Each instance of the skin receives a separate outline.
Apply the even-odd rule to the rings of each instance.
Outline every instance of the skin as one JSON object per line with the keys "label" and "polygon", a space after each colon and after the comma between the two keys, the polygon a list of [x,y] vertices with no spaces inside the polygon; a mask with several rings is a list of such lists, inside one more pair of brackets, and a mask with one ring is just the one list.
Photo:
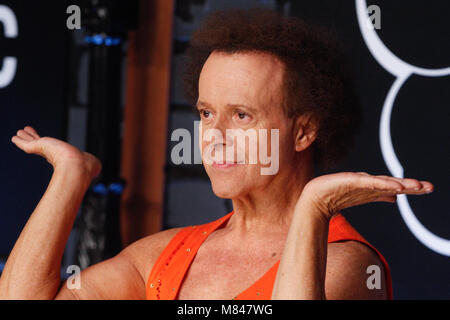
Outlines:
{"label": "skin", "polygon": [[[366,288],[367,266],[375,264],[383,267],[376,254],[360,242],[349,241],[327,244],[329,222],[333,215],[345,208],[375,201],[395,202],[397,194],[423,194],[434,190],[431,182],[372,175],[366,173],[344,172],[314,178],[310,146],[316,137],[317,128],[311,116],[304,115],[294,119],[287,119],[280,106],[283,64],[268,54],[224,54],[214,52],[205,63],[199,81],[199,109],[203,130],[216,129],[225,134],[226,128],[259,129],[279,128],[279,172],[274,175],[260,175],[260,164],[238,164],[225,168],[211,164],[204,164],[216,196],[232,199],[235,213],[224,226],[212,233],[202,245],[194,259],[179,292],[179,299],[230,299],[246,289],[269,269],[277,260],[281,261],[272,295],[272,299],[386,299],[386,284],[382,283],[382,289],[370,290]],[[0,280],[0,299],[145,299],[145,283],[158,256],[180,228],[166,230],[144,238],[130,245],[115,257],[88,268],[81,273],[82,288],[70,291],[64,283],[61,287],[59,273],[63,251],[83,196],[92,180],[101,171],[101,165],[95,157],[57,139],[40,136],[32,127],[26,127],[11,139],[24,152],[42,155],[55,169],[46,192],[35,209],[11,252]],[[208,147],[229,147],[233,144],[226,139],[220,143],[201,140],[202,156]],[[244,150],[245,155],[248,160],[248,150]]]}

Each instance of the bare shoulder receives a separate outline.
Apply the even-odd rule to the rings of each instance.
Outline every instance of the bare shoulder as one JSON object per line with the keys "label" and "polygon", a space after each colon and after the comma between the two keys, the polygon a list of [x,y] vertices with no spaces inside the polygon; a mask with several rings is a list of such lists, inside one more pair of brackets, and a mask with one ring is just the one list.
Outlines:
{"label": "bare shoulder", "polygon": [[[326,295],[327,299],[387,299],[387,292],[384,267],[377,253],[372,249],[363,243],[356,241],[342,241],[328,244],[327,262],[325,286]],[[382,288],[374,288],[370,289],[367,283],[372,274],[370,266],[379,266],[379,282]]]}
{"label": "bare shoulder", "polygon": [[141,275],[145,283],[146,282],[153,266],[164,249],[176,234],[184,228],[181,227],[179,228],[173,228],[158,232],[140,239],[127,246],[120,254],[125,257],[134,265]]}
{"label": "bare shoulder", "polygon": [[173,237],[182,228],[174,228],[145,237],[133,243],[125,248],[117,255],[111,258],[93,265],[83,270],[79,276],[79,287],[75,288],[63,284],[54,299],[102,299],[114,300],[117,299],[145,299],[145,286],[147,278],[156,260],[166,246]]}

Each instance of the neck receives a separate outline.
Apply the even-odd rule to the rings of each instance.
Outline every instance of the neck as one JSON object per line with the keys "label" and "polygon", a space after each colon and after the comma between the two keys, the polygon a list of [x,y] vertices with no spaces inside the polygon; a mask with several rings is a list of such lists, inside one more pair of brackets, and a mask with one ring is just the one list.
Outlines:
{"label": "neck", "polygon": [[245,195],[232,200],[234,213],[227,225],[230,231],[235,232],[243,237],[254,236],[259,237],[263,236],[284,234],[287,235],[293,215],[295,206],[306,183],[314,177],[314,173],[312,161],[301,161],[301,166],[279,174],[267,185],[262,188]]}

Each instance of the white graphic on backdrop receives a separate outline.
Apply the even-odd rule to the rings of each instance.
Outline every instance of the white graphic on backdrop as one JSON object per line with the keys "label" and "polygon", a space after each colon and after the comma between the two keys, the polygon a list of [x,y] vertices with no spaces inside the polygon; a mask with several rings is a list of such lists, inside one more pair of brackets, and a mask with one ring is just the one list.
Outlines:
{"label": "white graphic on backdrop", "polygon": [[[427,69],[411,65],[403,61],[392,53],[384,44],[378,36],[374,29],[368,21],[368,16],[366,0],[355,0],[357,17],[361,33],[368,48],[372,55],[382,67],[396,77],[396,79],[388,93],[383,106],[381,117],[379,134],[382,153],[385,162],[389,170],[393,176],[403,178],[404,176],[404,170],[397,157],[393,148],[390,130],[390,124],[391,112],[397,95],[404,82],[413,74],[429,77],[436,77],[450,75],[450,67],[438,69]],[[415,215],[410,206],[406,194],[398,195],[397,204],[401,214],[407,226],[419,241],[432,250],[443,255],[450,256],[450,240],[445,239],[437,236],[424,227]]]}
{"label": "white graphic on backdrop", "polygon": [[[18,26],[16,17],[13,11],[8,7],[4,5],[0,5],[0,22],[3,26],[4,32],[4,36],[7,38],[16,38],[18,35]],[[16,73],[17,63],[17,59],[14,57],[10,57],[8,56],[3,59],[2,67],[0,70],[0,89],[8,86],[12,81]]]}

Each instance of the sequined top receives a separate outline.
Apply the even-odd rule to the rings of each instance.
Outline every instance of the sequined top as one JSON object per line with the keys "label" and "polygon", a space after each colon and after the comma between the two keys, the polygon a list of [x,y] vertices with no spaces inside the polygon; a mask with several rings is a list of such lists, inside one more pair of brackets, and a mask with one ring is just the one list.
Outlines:
{"label": "sequined top", "polygon": [[[186,227],[179,231],[172,239],[163,251],[155,263],[146,284],[146,296],[147,300],[173,300],[177,299],[178,292],[185,276],[198,250],[207,237],[229,219],[234,212],[234,210],[223,217],[215,221],[201,225],[191,226]],[[352,240],[361,242],[373,249],[378,255],[384,267],[386,279],[388,299],[392,299],[392,282],[389,267],[385,259],[378,250],[369,243],[349,224],[342,214],[339,213],[332,218],[329,224],[328,243],[347,240]],[[238,300],[270,300],[280,260],[278,260],[269,270],[252,285],[233,299]]]}

